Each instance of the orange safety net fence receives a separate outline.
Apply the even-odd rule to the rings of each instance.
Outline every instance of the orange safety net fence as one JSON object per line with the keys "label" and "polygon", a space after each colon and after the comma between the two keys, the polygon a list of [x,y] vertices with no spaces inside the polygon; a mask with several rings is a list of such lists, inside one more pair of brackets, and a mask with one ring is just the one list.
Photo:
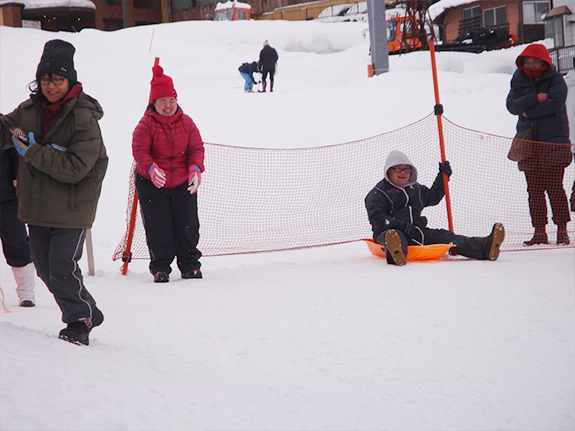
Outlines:
{"label": "orange safety net fence", "polygon": [[[437,173],[440,155],[436,117],[431,114],[422,120],[397,130],[353,142],[314,148],[280,149],[247,148],[205,143],[205,171],[198,193],[200,228],[200,242],[198,246],[204,256],[213,256],[277,251],[322,246],[361,240],[372,236],[364,204],[365,195],[383,178],[384,163],[390,151],[397,149],[407,154],[418,170],[420,183],[430,187]],[[512,139],[463,128],[443,118],[446,159],[452,164],[453,174],[449,182],[454,232],[469,236],[487,236],[495,222],[502,222],[507,230],[502,251],[529,250],[558,247],[555,243],[556,227],[551,220],[551,208],[547,228],[550,244],[525,247],[522,242],[531,238],[533,231],[529,214],[525,177],[507,157]],[[127,250],[129,226],[112,259],[150,259],[139,209],[136,215],[131,250]],[[445,198],[438,206],[426,208],[423,212],[432,228],[448,228]],[[575,174],[573,163],[565,171],[564,186],[569,197]],[[133,165],[129,179],[130,185],[127,217],[128,223],[135,193]],[[575,247],[575,221],[568,224],[571,247]]]}

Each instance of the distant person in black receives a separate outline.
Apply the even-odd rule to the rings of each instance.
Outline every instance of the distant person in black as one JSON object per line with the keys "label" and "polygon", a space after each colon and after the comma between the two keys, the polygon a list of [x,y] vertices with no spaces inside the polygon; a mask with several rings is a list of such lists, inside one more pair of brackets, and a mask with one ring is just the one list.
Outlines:
{"label": "distant person in black", "polygon": [[245,79],[244,90],[246,92],[253,92],[253,85],[257,83],[253,75],[256,72],[261,73],[259,69],[258,63],[254,61],[255,62],[249,63],[243,63],[238,69],[241,75]]}
{"label": "distant person in black", "polygon": [[267,91],[266,90],[267,79],[268,73],[270,77],[270,92],[273,92],[274,82],[274,77],[276,68],[276,64],[279,58],[277,51],[268,44],[270,43],[266,40],[263,44],[263,48],[260,52],[259,63],[260,70],[262,71],[263,77],[262,75],[263,92]]}

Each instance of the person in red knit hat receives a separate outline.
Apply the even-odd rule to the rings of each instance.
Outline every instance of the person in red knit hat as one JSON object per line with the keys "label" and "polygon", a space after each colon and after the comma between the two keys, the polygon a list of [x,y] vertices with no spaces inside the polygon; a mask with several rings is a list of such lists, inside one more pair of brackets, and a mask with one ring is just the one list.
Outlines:
{"label": "person in red knit hat", "polygon": [[175,257],[183,279],[202,278],[200,259],[201,253],[197,247],[199,239],[199,223],[197,201],[197,191],[201,181],[201,175],[204,170],[204,145],[199,131],[193,120],[183,112],[177,101],[177,94],[171,78],[164,74],[162,66],[156,65],[152,68],[153,74],[150,97],[152,101],[133,133],[133,155],[136,162],[135,182],[141,208],[146,237],[151,259],[149,268],[154,277],[154,282],[168,282],[171,271],[171,264]]}
{"label": "person in red knit hat", "polygon": [[541,44],[534,43],[526,47],[516,60],[517,69],[512,78],[510,91],[506,103],[508,111],[518,117],[516,132],[525,131],[533,127],[533,141],[537,141],[530,156],[518,162],[518,167],[526,176],[529,210],[535,232],[531,239],[523,243],[527,246],[548,243],[546,228],[548,221],[545,193],[547,193],[553,214],[553,221],[557,226],[557,245],[569,245],[570,241],[567,231],[567,223],[571,220],[566,193],[563,186],[564,170],[571,162],[569,127],[566,107],[567,85],[562,75],[556,71],[546,47]]}

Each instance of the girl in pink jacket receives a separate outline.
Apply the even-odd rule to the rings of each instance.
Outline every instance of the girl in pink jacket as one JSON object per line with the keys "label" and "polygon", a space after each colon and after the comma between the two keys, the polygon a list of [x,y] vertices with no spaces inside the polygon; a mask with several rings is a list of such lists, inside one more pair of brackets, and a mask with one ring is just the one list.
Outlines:
{"label": "girl in pink jacket", "polygon": [[201,181],[201,174],[204,170],[204,147],[200,132],[191,118],[177,104],[177,94],[171,78],[163,73],[163,68],[156,64],[153,68],[153,78],[151,82],[151,103],[134,131],[132,147],[136,165],[135,183],[141,207],[144,227],[151,260],[149,267],[155,282],[168,282],[172,263],[175,257],[183,279],[202,278],[200,259],[201,253],[197,248],[199,237],[199,224],[196,192]]}

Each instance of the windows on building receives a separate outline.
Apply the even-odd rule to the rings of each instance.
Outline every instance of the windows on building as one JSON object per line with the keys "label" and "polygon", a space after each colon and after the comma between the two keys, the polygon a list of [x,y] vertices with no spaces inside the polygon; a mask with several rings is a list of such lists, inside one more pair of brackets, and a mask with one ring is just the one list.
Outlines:
{"label": "windows on building", "polygon": [[506,6],[502,6],[494,8],[490,9],[483,10],[483,25],[488,28],[505,26],[507,25]]}
{"label": "windows on building", "polygon": [[525,1],[523,4],[523,11],[524,19],[523,17],[524,24],[544,24],[543,18],[550,10],[550,6],[549,1]]}
{"label": "windows on building", "polygon": [[173,12],[178,12],[183,11],[189,9],[193,6],[192,4],[192,0],[171,0],[171,8]]}
{"label": "windows on building", "polygon": [[482,7],[478,6],[467,8],[462,10],[462,19],[459,24],[459,35],[461,36],[478,29],[482,26],[482,19],[481,8]]}
{"label": "windows on building", "polygon": [[563,47],[565,44],[563,16],[559,15],[549,19],[545,20],[545,38],[553,40],[555,48],[559,47]]}
{"label": "windows on building", "polygon": [[479,18],[481,17],[481,7],[479,6],[463,9],[462,14],[462,19],[465,20],[469,20]]}

